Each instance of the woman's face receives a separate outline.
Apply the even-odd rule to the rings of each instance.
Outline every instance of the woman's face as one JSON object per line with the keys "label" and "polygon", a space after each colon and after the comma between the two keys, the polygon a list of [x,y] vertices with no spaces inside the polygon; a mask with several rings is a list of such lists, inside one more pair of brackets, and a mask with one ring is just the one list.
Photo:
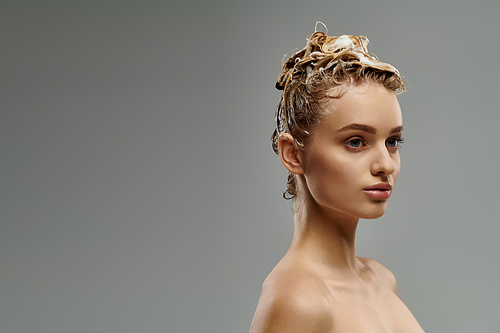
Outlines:
{"label": "woman's face", "polygon": [[324,107],[328,113],[313,130],[308,150],[302,155],[305,181],[312,198],[320,207],[359,218],[378,218],[384,214],[400,169],[399,145],[402,134],[402,117],[399,104],[395,96],[380,84],[366,84],[350,88],[340,99],[331,98]]}

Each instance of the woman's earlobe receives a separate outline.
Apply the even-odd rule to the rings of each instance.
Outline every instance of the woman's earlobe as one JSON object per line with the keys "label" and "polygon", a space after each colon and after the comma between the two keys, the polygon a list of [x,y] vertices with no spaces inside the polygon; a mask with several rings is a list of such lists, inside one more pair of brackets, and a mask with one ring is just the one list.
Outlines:
{"label": "woman's earlobe", "polygon": [[279,156],[283,164],[287,170],[294,174],[303,174],[304,172],[301,158],[296,148],[295,139],[288,133],[281,133],[278,139]]}

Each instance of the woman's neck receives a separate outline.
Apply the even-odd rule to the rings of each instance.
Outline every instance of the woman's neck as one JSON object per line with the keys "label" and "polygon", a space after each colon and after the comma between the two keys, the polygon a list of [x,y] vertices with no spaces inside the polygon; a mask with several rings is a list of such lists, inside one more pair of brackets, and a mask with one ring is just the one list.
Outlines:
{"label": "woman's neck", "polygon": [[316,204],[308,202],[300,204],[296,207],[294,236],[289,250],[290,254],[301,257],[307,262],[312,263],[321,269],[332,269],[336,272],[357,272],[356,258],[355,253],[355,236],[359,218],[352,217],[337,211],[328,210],[320,207]]}

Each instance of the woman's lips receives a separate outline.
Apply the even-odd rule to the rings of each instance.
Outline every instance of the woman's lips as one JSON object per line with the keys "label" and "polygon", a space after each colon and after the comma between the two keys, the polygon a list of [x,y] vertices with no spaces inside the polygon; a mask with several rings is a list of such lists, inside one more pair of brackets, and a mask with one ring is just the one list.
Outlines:
{"label": "woman's lips", "polygon": [[379,183],[370,186],[362,190],[367,194],[367,195],[375,199],[387,199],[390,197],[392,190],[392,185],[388,183]]}

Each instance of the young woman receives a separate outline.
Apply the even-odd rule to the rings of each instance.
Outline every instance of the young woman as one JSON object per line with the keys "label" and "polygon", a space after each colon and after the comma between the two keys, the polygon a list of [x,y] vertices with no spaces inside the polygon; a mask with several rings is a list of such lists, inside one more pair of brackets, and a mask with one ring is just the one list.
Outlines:
{"label": "young woman", "polygon": [[393,66],[382,62],[368,53],[366,37],[346,35],[332,38],[321,32],[316,32],[307,37],[307,45],[284,62],[276,87],[283,92],[276,113],[277,125],[272,137],[274,149],[289,172],[287,189],[283,196],[294,200],[295,223],[294,236],[289,250],[265,280],[250,333],[298,332],[302,333],[325,332],[362,333],[373,332],[423,332],[413,315],[397,296],[396,280],[389,270],[374,260],[355,256],[355,234],[359,219],[373,219],[384,215],[400,170],[399,147],[403,140],[402,114],[396,96],[405,90],[401,76]]}

